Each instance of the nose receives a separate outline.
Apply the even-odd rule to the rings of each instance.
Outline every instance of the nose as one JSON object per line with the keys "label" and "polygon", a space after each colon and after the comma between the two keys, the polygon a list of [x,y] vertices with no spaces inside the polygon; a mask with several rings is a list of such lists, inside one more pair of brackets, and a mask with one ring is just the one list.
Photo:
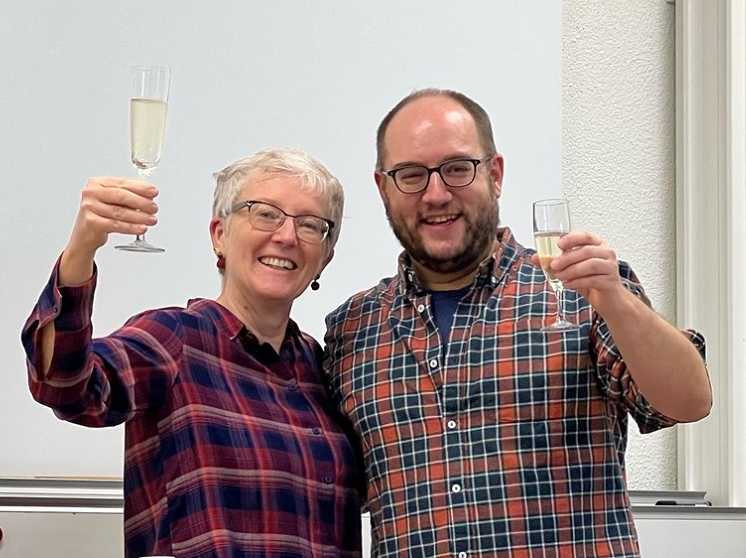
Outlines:
{"label": "nose", "polygon": [[294,245],[298,243],[294,219],[290,218],[286,218],[282,225],[277,230],[272,233],[272,237],[273,241],[288,245]]}
{"label": "nose", "polygon": [[439,173],[440,172],[431,172],[428,183],[422,194],[422,200],[423,202],[435,205],[441,205],[449,202],[453,196],[451,191],[443,181]]}

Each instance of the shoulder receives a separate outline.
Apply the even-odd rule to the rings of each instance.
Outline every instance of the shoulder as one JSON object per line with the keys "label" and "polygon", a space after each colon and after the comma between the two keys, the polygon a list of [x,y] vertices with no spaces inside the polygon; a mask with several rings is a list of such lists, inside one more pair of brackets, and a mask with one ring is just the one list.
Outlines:
{"label": "shoulder", "polygon": [[509,266],[506,265],[509,281],[516,281],[522,285],[531,284],[542,284],[546,282],[546,277],[541,267],[533,262],[532,258],[536,252],[534,249],[517,245],[517,248]]}
{"label": "shoulder", "polygon": [[150,336],[163,343],[167,341],[171,343],[183,341],[184,337],[184,332],[189,323],[190,317],[187,309],[180,307],[164,307],[145,311],[132,315],[117,333],[121,336],[131,337],[145,335]]}
{"label": "shoulder", "polygon": [[618,263],[618,269],[621,280],[625,288],[641,299],[649,306],[651,306],[651,302],[647,296],[643,287],[638,277],[628,262],[621,260]]}
{"label": "shoulder", "polygon": [[172,306],[146,310],[134,315],[127,320],[125,326],[137,324],[144,324],[152,322],[167,324],[175,324],[183,322],[188,313],[188,309],[181,307]]}
{"label": "shoulder", "polygon": [[383,306],[390,305],[399,287],[399,281],[398,277],[390,277],[380,280],[378,284],[366,290],[358,292],[349,298],[329,314],[326,318],[327,329],[331,329],[349,319],[358,319],[365,314],[378,310]]}
{"label": "shoulder", "polygon": [[323,356],[323,350],[319,342],[310,334],[304,331],[298,330],[297,337],[298,342],[307,356],[315,362],[320,362]]}

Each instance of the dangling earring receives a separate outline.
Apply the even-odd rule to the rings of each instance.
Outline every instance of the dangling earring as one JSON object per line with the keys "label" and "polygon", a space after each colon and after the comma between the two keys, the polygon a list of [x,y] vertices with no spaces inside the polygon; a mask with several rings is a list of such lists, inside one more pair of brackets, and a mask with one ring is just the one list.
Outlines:
{"label": "dangling earring", "polygon": [[311,283],[310,286],[313,291],[315,291],[319,290],[320,286],[318,280],[320,277],[320,275],[317,275]]}

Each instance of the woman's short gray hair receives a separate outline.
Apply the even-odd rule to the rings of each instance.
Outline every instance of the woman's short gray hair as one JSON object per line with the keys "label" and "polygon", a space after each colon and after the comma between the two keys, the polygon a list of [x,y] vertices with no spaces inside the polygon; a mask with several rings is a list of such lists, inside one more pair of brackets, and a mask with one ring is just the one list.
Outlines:
{"label": "woman's short gray hair", "polygon": [[242,190],[246,185],[246,180],[251,174],[262,173],[269,175],[285,175],[301,179],[301,189],[320,195],[325,201],[329,214],[321,216],[333,221],[334,225],[327,240],[329,250],[333,249],[339,236],[344,205],[344,193],[341,184],[328,170],[325,166],[305,152],[297,149],[271,148],[237,160],[214,174],[216,181],[213,203],[213,218],[224,219],[228,217]]}

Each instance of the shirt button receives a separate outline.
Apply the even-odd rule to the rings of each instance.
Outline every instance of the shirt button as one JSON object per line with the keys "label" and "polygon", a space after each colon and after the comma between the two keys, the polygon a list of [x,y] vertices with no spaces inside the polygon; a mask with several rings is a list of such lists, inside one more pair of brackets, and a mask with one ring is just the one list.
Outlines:
{"label": "shirt button", "polygon": [[333,481],[333,477],[330,475],[324,475],[321,480],[325,483],[327,484],[331,484]]}
{"label": "shirt button", "polygon": [[458,553],[458,558],[467,558],[467,553],[462,551]]}
{"label": "shirt button", "polygon": [[431,359],[429,362],[429,366],[432,368],[436,368],[438,364],[438,361],[435,359]]}
{"label": "shirt button", "polygon": [[451,489],[453,493],[458,493],[460,492],[462,488],[461,485],[456,483],[451,486]]}
{"label": "shirt button", "polygon": [[449,420],[447,423],[447,427],[450,429],[452,429],[456,428],[457,424],[455,420]]}
{"label": "shirt button", "polygon": [[312,433],[315,435],[320,435],[321,433],[321,429],[317,427],[313,427],[315,428],[312,428]]}
{"label": "shirt button", "polygon": [[420,313],[424,312],[425,308],[426,307],[422,304],[419,304],[417,307],[417,311]]}

